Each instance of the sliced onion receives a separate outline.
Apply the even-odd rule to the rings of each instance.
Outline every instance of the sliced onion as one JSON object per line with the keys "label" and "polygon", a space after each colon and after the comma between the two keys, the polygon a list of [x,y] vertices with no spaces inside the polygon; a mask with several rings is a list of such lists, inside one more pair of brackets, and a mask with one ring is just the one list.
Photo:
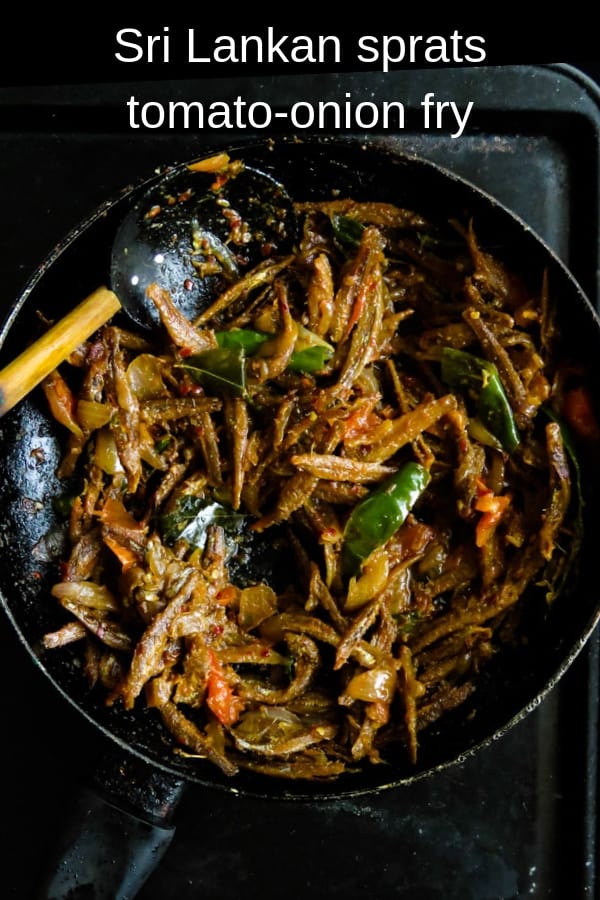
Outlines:
{"label": "sliced onion", "polygon": [[96,438],[95,449],[95,462],[107,475],[113,475],[124,472],[113,434],[107,426],[98,431]]}
{"label": "sliced onion", "polygon": [[113,595],[105,585],[101,585],[88,581],[71,581],[58,583],[51,588],[51,594],[59,600],[68,600],[89,608],[104,611],[116,611],[119,607]]}
{"label": "sliced onion", "polygon": [[127,380],[132,391],[139,400],[146,400],[157,399],[165,395],[165,387],[162,376],[162,364],[160,359],[154,355],[145,353],[138,356],[131,362],[127,369]]}
{"label": "sliced onion", "polygon": [[77,418],[82,427],[87,431],[93,431],[101,428],[110,421],[115,411],[112,405],[91,400],[79,399],[77,402]]}
{"label": "sliced onion", "polygon": [[389,556],[382,548],[372,553],[364,563],[360,577],[352,577],[349,582],[345,606],[345,611],[353,611],[359,609],[383,590],[387,582],[389,573]]}
{"label": "sliced onion", "polygon": [[240,592],[238,622],[241,628],[247,631],[253,629],[274,614],[277,609],[277,595],[267,584],[259,584],[244,589]]}
{"label": "sliced onion", "polygon": [[251,744],[264,744],[273,743],[288,739],[302,733],[305,729],[300,718],[285,707],[274,707],[262,706],[258,709],[242,714],[239,725],[235,729],[236,736]]}
{"label": "sliced onion", "polygon": [[167,463],[156,448],[156,444],[155,440],[146,424],[141,422],[139,426],[140,450],[140,458],[155,469],[162,470],[167,468]]}
{"label": "sliced onion", "polygon": [[362,672],[350,680],[345,693],[353,699],[369,702],[375,702],[379,701],[389,703],[393,698],[397,683],[397,675],[394,669],[387,667],[377,667]]}

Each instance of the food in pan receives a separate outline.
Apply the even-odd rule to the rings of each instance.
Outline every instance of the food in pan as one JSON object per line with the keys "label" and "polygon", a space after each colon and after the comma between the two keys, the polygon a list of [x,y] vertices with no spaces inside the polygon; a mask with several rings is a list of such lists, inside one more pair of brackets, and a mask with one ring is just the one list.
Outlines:
{"label": "food in pan", "polygon": [[554,603],[577,556],[581,532],[581,488],[573,435],[597,432],[582,374],[561,359],[552,300],[543,271],[535,285],[527,285],[478,242],[476,222],[432,224],[418,213],[384,203],[336,199],[296,205],[302,232],[292,254],[269,258],[233,282],[193,324],[180,316],[163,284],[148,289],[163,322],[160,336],[130,332],[115,319],[88,341],[43,386],[54,416],[71,432],[59,473],[75,490],[66,498],[70,549],[52,593],[66,612],[65,624],[43,638],[48,649],[79,641],[89,686],[117,708],[151,707],[172,737],[173,752],[210,760],[229,776],[243,768],[290,779],[330,779],[370,763],[418,759],[420,732],[474,698],[479,676],[503,647],[525,639],[522,623]]}

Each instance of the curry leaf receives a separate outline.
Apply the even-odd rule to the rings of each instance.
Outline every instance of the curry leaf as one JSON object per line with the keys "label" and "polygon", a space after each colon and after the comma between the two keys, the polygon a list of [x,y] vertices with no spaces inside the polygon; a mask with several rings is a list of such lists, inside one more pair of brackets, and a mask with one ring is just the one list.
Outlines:
{"label": "curry leaf", "polygon": [[192,546],[203,548],[205,544],[207,528],[211,525],[217,525],[221,526],[228,538],[237,538],[245,522],[245,517],[232,509],[210,499],[190,494],[185,494],[180,497],[172,510],[159,518],[159,529],[164,541],[172,546],[177,540],[184,540]]}
{"label": "curry leaf", "polygon": [[335,239],[342,247],[355,250],[359,247],[365,226],[355,219],[346,216],[334,214],[331,218],[332,227]]}
{"label": "curry leaf", "polygon": [[239,396],[245,395],[246,389],[245,354],[243,347],[219,347],[191,356],[186,363],[182,363],[179,367],[188,372],[194,381],[219,393],[227,393]]}

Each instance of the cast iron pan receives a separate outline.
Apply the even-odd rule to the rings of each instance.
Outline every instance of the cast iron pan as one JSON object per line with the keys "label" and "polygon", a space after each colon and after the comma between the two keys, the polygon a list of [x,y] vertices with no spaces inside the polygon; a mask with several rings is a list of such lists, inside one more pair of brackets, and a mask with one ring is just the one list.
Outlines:
{"label": "cast iron pan", "polygon": [[[600,600],[592,588],[597,574],[592,517],[599,492],[594,460],[581,460],[587,522],[578,572],[544,618],[535,618],[527,644],[497,657],[484,674],[472,700],[421,735],[419,762],[414,768],[404,761],[372,767],[325,785],[281,781],[242,772],[230,781],[210,764],[175,755],[163,727],[151,711],[108,708],[88,690],[77,660],[77,646],[41,653],[40,636],[62,624],[61,612],[50,596],[61,551],[53,500],[66,489],[54,476],[64,437],[49,415],[38,391],[0,421],[0,451],[3,461],[0,483],[0,588],[5,611],[31,657],[66,700],[112,741],[116,754],[91,779],[99,790],[85,792],[80,802],[80,819],[60,841],[59,854],[40,888],[39,897],[133,897],[157,863],[173,835],[170,820],[184,785],[190,782],[265,798],[319,800],[401,787],[417,779],[433,776],[496,740],[537,705],[567,669],[592,632],[600,614]],[[543,268],[548,270],[551,295],[558,298],[565,355],[587,364],[594,396],[600,397],[596,368],[600,353],[600,324],[592,307],[567,269],[526,225],[489,196],[433,164],[354,141],[325,140],[265,142],[234,148],[234,154],[281,180],[294,200],[329,199],[334,195],[365,200],[385,200],[416,209],[435,220],[473,216],[479,240],[537,288]],[[38,326],[37,310],[50,319],[57,319],[108,278],[112,237],[140,185],[109,202],[71,233],[40,267],[17,300],[0,335],[5,363],[30,342]],[[89,893],[68,893],[86,885]]]}

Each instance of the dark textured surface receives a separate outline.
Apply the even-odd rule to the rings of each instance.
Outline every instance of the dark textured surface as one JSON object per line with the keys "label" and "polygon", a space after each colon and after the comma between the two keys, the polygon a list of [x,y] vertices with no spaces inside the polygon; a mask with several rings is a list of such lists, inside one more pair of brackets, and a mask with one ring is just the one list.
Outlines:
{"label": "dark textured surface", "polygon": [[[188,789],[176,814],[177,830],[169,852],[140,895],[143,900],[192,897],[296,897],[355,896],[424,898],[594,897],[595,753],[597,654],[595,639],[544,703],[499,742],[462,765],[432,779],[378,795],[319,804],[250,799],[195,786]],[[501,72],[428,73],[427,86],[478,101],[474,131],[457,142],[442,134],[405,133],[397,144],[447,165],[493,192],[537,227],[574,270],[591,297],[597,297],[598,241],[597,107],[595,97],[570,73],[540,69],[520,69]],[[0,146],[5,164],[0,175],[5,200],[0,215],[4,236],[0,264],[6,298],[14,297],[33,268],[71,226],[103,200],[162,161],[197,155],[203,142],[191,133],[133,135],[115,128],[117,87],[43,93],[36,100],[45,111],[38,131],[17,105],[3,118]],[[68,799],[105,750],[105,740],[62,701],[32,664],[3,619],[0,625],[6,665],[3,758],[5,792],[3,896],[28,898],[42,850],[68,815]],[[396,73],[391,77],[335,76],[306,81],[302,95],[324,96],[345,90],[421,96],[417,73]],[[298,90],[292,79],[248,87],[283,99]],[[173,96],[174,86],[145,86],[154,95]],[[198,84],[176,86],[184,97],[198,91]],[[221,84],[202,86],[206,92],[226,90]]]}

